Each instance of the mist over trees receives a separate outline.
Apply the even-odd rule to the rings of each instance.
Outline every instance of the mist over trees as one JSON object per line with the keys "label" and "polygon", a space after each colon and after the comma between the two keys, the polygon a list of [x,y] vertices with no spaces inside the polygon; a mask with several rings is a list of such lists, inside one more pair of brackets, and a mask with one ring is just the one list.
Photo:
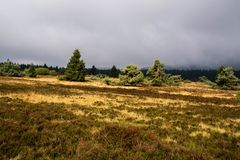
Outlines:
{"label": "mist over trees", "polygon": [[[13,76],[17,77],[22,76],[36,77],[38,75],[49,75],[56,76],[58,75],[60,80],[77,81],[81,82],[85,81],[85,75],[91,75],[96,77],[91,79],[104,79],[110,84],[127,85],[131,85],[135,86],[140,84],[143,85],[161,86],[164,85],[177,85],[185,79],[186,80],[200,81],[205,83],[214,87],[218,87],[224,89],[240,89],[240,82],[238,77],[240,76],[240,71],[234,71],[233,68],[221,66],[219,70],[165,70],[163,65],[159,60],[155,60],[153,64],[148,68],[141,69],[135,65],[128,65],[121,70],[114,65],[108,69],[97,69],[94,64],[91,68],[85,68],[85,63],[81,57],[80,51],[76,48],[70,58],[66,68],[62,67],[57,67],[49,66],[46,64],[42,65],[26,64],[17,64],[12,62],[8,59],[7,61],[0,63],[0,76]],[[119,78],[119,82],[116,80],[106,79],[108,77]]]}

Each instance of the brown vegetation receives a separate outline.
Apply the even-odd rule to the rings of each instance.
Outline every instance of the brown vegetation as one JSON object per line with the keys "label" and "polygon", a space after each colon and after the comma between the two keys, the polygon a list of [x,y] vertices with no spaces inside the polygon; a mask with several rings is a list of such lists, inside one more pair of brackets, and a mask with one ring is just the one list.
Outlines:
{"label": "brown vegetation", "polygon": [[202,83],[184,83],[179,86],[169,87],[135,87],[109,86],[99,81],[91,81],[87,78],[88,81],[83,83],[60,81],[53,77],[37,78],[16,78],[0,77],[0,122],[1,126],[0,133],[0,159],[8,159],[12,158],[19,159],[239,159],[240,155],[240,102],[235,98],[236,91],[224,91],[210,88]]}

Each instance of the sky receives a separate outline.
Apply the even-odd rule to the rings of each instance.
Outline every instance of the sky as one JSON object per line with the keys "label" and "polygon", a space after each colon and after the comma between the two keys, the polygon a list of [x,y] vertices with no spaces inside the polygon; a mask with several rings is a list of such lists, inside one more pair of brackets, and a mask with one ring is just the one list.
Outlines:
{"label": "sky", "polygon": [[66,66],[70,57],[75,49],[79,49],[87,67],[94,65],[97,67],[110,67],[114,64],[118,67],[122,67],[128,64],[136,64],[142,67],[146,67],[152,64],[155,59],[160,59],[160,61],[170,68],[193,68],[212,69],[217,68],[222,64],[240,69],[240,0],[131,0],[20,0],[0,0],[0,61],[4,61],[8,59],[18,63],[25,63],[44,64],[62,66]]}

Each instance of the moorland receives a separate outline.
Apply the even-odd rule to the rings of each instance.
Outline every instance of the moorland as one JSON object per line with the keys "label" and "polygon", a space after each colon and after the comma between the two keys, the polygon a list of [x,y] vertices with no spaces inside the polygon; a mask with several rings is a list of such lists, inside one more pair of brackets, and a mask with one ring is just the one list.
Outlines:
{"label": "moorland", "polygon": [[56,77],[48,76],[35,78],[21,77],[17,78],[9,77],[0,77],[0,159],[139,159],[239,159],[240,155],[240,101],[235,98],[236,91],[215,89],[203,83],[197,82],[182,82],[177,86],[163,86],[159,87],[147,86],[142,87],[130,86],[109,86],[99,80],[93,80],[89,77],[86,78],[86,82],[75,82],[59,81]]}

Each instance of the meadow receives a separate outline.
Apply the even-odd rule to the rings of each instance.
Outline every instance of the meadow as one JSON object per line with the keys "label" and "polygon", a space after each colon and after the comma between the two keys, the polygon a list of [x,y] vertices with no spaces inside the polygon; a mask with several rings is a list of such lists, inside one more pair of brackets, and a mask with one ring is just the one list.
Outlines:
{"label": "meadow", "polygon": [[213,89],[203,83],[197,82],[182,83],[180,86],[172,86],[152,87],[148,86],[142,87],[108,86],[99,80],[91,80],[91,78],[87,78],[87,82],[70,82],[60,81],[55,77],[25,78],[20,78],[0,77],[0,159],[87,159],[134,159],[138,160],[153,159],[195,159],[199,160],[210,159],[231,159],[235,160],[240,159],[240,101],[235,98],[236,91],[232,91]]}

